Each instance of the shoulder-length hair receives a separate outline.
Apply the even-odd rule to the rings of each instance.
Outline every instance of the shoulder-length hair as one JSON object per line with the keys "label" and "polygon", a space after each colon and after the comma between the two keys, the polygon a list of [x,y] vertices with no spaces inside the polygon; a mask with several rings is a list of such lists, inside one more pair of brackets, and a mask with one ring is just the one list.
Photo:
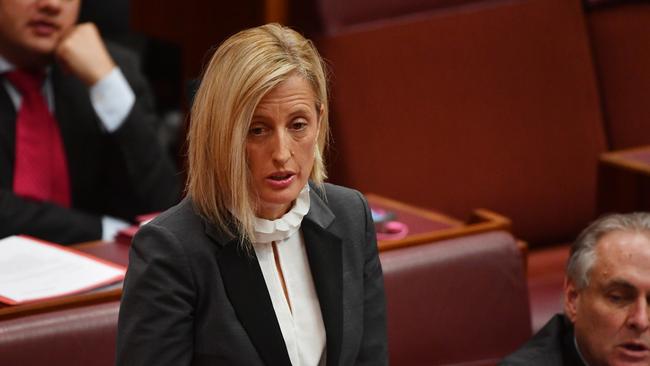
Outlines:
{"label": "shoulder-length hair", "polygon": [[228,39],[216,50],[205,70],[192,106],[188,136],[188,178],[186,190],[199,214],[228,234],[239,236],[241,244],[253,238],[256,196],[252,193],[250,172],[248,168],[245,145],[254,111],[262,97],[273,88],[293,75],[299,75],[309,82],[313,90],[317,113],[322,111],[313,167],[309,178],[317,185],[321,185],[326,176],[323,154],[329,139],[328,104],[327,85],[324,63],[314,45],[294,30],[277,24],[268,24],[239,32]]}

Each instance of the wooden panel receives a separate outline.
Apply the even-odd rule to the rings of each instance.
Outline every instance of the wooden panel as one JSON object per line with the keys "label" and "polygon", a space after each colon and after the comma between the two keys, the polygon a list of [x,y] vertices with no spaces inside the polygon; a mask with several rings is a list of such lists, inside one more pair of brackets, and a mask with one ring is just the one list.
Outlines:
{"label": "wooden panel", "polygon": [[174,1],[170,0],[140,0],[131,2],[131,25],[134,29],[147,35],[173,42],[181,46],[183,51],[183,76],[187,80],[199,77],[203,65],[210,55],[209,51],[219,44],[229,36],[241,30],[264,23],[265,7],[263,0],[244,0],[228,2],[201,0]]}
{"label": "wooden panel", "polygon": [[400,248],[474,234],[488,231],[499,230],[511,231],[512,223],[508,218],[486,209],[474,209],[467,221],[462,221],[432,210],[420,208],[373,194],[366,194],[371,207],[384,209],[396,213],[396,221],[402,221],[407,225],[414,224],[408,220],[410,215],[429,221],[428,229],[422,229],[423,223],[417,223],[421,228],[414,233],[410,233],[404,238],[397,240],[378,240],[378,246],[380,251],[394,250]]}
{"label": "wooden panel", "polygon": [[636,148],[614,151],[601,154],[600,158],[598,188],[598,208],[600,213],[617,212],[645,211],[650,210],[650,145]]}
{"label": "wooden panel", "polygon": [[273,22],[283,24],[287,24],[288,20],[288,0],[264,0],[265,12],[265,19],[266,23],[271,23]]}

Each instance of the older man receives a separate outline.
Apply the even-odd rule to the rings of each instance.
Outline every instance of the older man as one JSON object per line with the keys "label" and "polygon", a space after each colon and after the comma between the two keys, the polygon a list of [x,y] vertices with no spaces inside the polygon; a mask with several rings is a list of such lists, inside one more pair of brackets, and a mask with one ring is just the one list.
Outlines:
{"label": "older man", "polygon": [[526,344],[519,350],[505,359],[501,365],[587,365],[592,366],[613,365],[650,365],[650,214],[642,213],[618,214],[606,216],[594,222],[582,232],[572,247],[567,269],[565,284],[565,315],[557,315]]}
{"label": "older man", "polygon": [[164,209],[177,201],[178,184],[173,165],[157,142],[154,131],[156,124],[145,82],[138,71],[134,58],[124,50],[104,43],[93,23],[76,25],[81,0],[0,0],[0,237],[17,234],[26,234],[61,243],[69,243],[103,238],[108,239],[136,215]]}

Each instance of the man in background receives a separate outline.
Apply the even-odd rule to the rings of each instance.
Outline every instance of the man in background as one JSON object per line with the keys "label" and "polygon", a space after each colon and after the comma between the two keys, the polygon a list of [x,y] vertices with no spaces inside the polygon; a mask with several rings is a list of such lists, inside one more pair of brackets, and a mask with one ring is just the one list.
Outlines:
{"label": "man in background", "polygon": [[152,99],[132,55],[117,46],[105,44],[92,23],[76,25],[80,0],[0,0],[0,237],[17,234],[25,234],[60,243],[71,243],[99,239],[111,239],[118,230],[129,225],[136,215],[165,209],[178,200],[179,184],[173,164],[159,145],[155,135],[156,122],[151,103]]}
{"label": "man in background", "polygon": [[646,213],[623,214],[610,215],[600,218],[584,230],[573,245],[567,267],[564,292],[565,298],[564,315],[556,315],[523,347],[503,361],[501,365],[587,365],[591,366],[618,365],[650,365],[650,214]]}

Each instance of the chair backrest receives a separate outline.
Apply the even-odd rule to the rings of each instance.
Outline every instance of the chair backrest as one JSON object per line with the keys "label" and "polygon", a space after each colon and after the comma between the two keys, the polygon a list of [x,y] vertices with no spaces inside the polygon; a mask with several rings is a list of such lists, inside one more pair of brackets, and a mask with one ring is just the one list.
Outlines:
{"label": "chair backrest", "polygon": [[449,8],[462,5],[480,4],[494,0],[366,0],[349,1],[345,0],[302,0],[289,3],[290,21],[298,29],[306,31],[310,35],[333,34],[351,26],[373,21],[388,19],[438,9]]}
{"label": "chair backrest", "polygon": [[575,236],[596,214],[597,156],[606,149],[597,87],[581,2],[576,0],[489,1],[483,5],[428,13],[396,20],[368,23],[323,39],[320,47],[332,70],[332,128],[335,145],[330,159],[332,181],[461,217],[475,207],[487,207],[512,219],[515,235],[533,244],[566,241]]}
{"label": "chair backrest", "polygon": [[383,268],[387,302],[390,364],[396,366],[471,364],[495,364],[501,358],[515,350],[531,336],[529,303],[522,255],[511,235],[506,232],[496,231],[389,251],[379,253]]}
{"label": "chair backrest", "polygon": [[107,303],[80,307],[5,320],[0,321],[0,365],[40,366],[45,365],[90,366],[113,366],[115,362],[115,343],[119,302],[115,301]]}
{"label": "chair backrest", "polygon": [[601,5],[594,5],[587,15],[594,53],[595,64],[601,90],[605,124],[610,148],[615,150],[650,144],[650,105],[650,16],[650,4],[646,1],[609,1]]}

